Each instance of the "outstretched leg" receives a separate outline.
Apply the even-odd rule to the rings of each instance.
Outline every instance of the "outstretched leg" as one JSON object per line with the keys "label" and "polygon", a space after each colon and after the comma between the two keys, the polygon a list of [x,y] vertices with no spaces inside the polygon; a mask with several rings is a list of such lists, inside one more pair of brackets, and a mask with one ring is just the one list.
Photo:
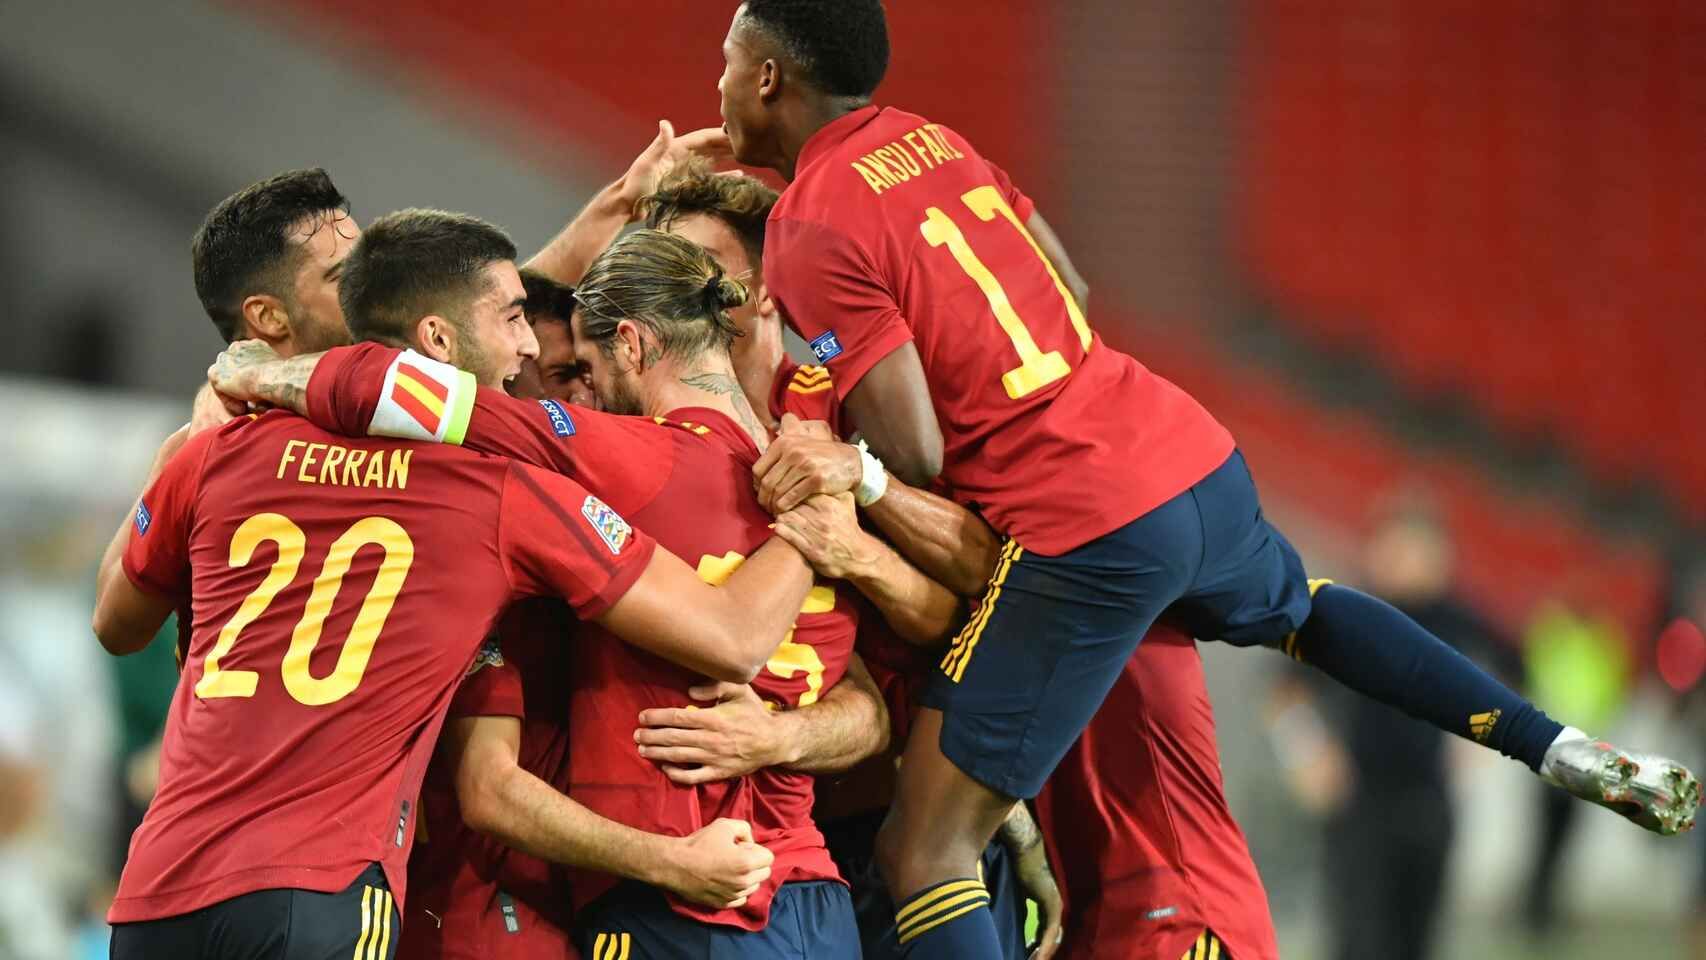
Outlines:
{"label": "outstretched leg", "polygon": [[1549,782],[1582,799],[1611,809],[1645,828],[1666,836],[1692,829],[1702,797],[1702,785],[1689,770],[1665,757],[1621,749],[1560,724],[1390,605],[1358,591],[1316,580],[1310,616],[1282,648],[1357,692],[1396,707],[1447,732],[1478,742],[1524,763]]}

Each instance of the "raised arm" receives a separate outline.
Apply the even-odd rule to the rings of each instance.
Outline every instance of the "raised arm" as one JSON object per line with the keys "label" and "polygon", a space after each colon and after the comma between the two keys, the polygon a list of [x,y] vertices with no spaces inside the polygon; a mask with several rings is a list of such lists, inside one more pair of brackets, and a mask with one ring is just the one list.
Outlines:
{"label": "raised arm", "polygon": [[654,708],[641,712],[635,737],[640,755],[659,764],[668,778],[681,785],[691,785],[743,776],[767,767],[783,767],[813,774],[840,772],[887,748],[890,734],[889,717],[877,686],[857,654],[850,659],[845,675],[819,701],[793,710],[772,710],[749,686],[725,683],[690,688],[688,695],[710,707]]}
{"label": "raised arm", "polygon": [[519,766],[521,719],[511,716],[453,717],[446,725],[439,745],[440,757],[455,770],[455,786],[464,821],[472,828],[518,850],[555,863],[601,871],[667,889],[690,901],[716,908],[740,907],[770,874],[771,852],[754,842],[749,824],[722,818],[683,838],[647,833],[597,815]]}
{"label": "raised arm", "polygon": [[682,159],[696,154],[718,164],[732,159],[732,150],[726,133],[719,128],[703,128],[677,137],[670,121],[662,120],[655,140],[636,157],[626,172],[594,196],[573,220],[524,266],[570,286],[578,284],[588,266],[634,218],[635,207],[639,199],[655,191],[660,180]]}

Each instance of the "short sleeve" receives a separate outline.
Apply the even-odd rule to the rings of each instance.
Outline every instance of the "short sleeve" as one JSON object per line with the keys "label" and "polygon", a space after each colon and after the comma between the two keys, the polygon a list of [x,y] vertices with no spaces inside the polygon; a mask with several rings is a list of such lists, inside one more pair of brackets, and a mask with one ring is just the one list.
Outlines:
{"label": "short sleeve", "polygon": [[874,365],[914,337],[900,309],[897,297],[867,252],[845,234],[826,225],[804,221],[780,219],[768,226],[765,273],[768,289],[793,327],[808,343],[817,362],[830,368],[837,397],[845,397]]}
{"label": "short sleeve", "polygon": [[153,595],[182,600],[189,596],[191,573],[189,553],[194,504],[206,455],[219,431],[207,430],[187,441],[174,456],[139,501],[131,522],[130,538],[122,559],[125,574],[137,587]]}
{"label": "short sleeve", "polygon": [[618,513],[579,484],[563,476],[511,462],[505,479],[499,518],[499,544],[514,596],[559,596],[584,620],[595,619],[611,606],[641,577],[656,547],[655,540],[628,524]]}
{"label": "short sleeve", "polygon": [[518,667],[505,659],[500,638],[494,634],[482,644],[470,668],[454,695],[449,711],[450,717],[491,716],[523,717],[525,713],[524,688]]}

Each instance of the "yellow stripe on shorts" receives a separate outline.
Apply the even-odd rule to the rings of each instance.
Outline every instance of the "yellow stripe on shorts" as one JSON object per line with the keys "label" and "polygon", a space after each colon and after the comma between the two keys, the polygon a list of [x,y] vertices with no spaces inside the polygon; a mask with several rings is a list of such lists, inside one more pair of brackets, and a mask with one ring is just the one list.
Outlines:
{"label": "yellow stripe on shorts", "polygon": [[1001,554],[977,613],[966,625],[955,639],[952,646],[939,667],[953,682],[959,682],[963,677],[967,665],[994,610],[1012,565],[1022,557],[1023,550],[1015,541],[1009,540],[1002,548]]}
{"label": "yellow stripe on shorts", "polygon": [[904,945],[914,938],[934,928],[989,904],[991,899],[988,890],[981,881],[970,879],[945,883],[904,907],[896,916],[896,929],[898,942]]}
{"label": "yellow stripe on shorts", "polygon": [[[1222,960],[1222,942],[1211,932],[1205,930],[1198,938],[1194,944],[1185,951],[1179,960]],[[1232,960],[1229,956],[1224,960]]]}

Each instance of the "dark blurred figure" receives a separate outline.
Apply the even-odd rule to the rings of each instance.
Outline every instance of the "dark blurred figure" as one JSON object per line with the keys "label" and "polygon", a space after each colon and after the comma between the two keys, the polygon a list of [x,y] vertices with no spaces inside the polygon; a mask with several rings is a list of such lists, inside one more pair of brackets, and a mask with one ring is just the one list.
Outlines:
{"label": "dark blurred figure", "polygon": [[[1384,705],[1334,685],[1322,689],[1322,707],[1343,746],[1350,770],[1347,794],[1327,820],[1327,885],[1334,908],[1335,955],[1340,960],[1422,960],[1430,955],[1455,828],[1444,733]],[[1510,647],[1498,641],[1492,627],[1453,594],[1453,549],[1441,524],[1426,507],[1411,503],[1384,512],[1366,548],[1364,572],[1368,591],[1385,599],[1434,635],[1507,678],[1516,662]]]}

